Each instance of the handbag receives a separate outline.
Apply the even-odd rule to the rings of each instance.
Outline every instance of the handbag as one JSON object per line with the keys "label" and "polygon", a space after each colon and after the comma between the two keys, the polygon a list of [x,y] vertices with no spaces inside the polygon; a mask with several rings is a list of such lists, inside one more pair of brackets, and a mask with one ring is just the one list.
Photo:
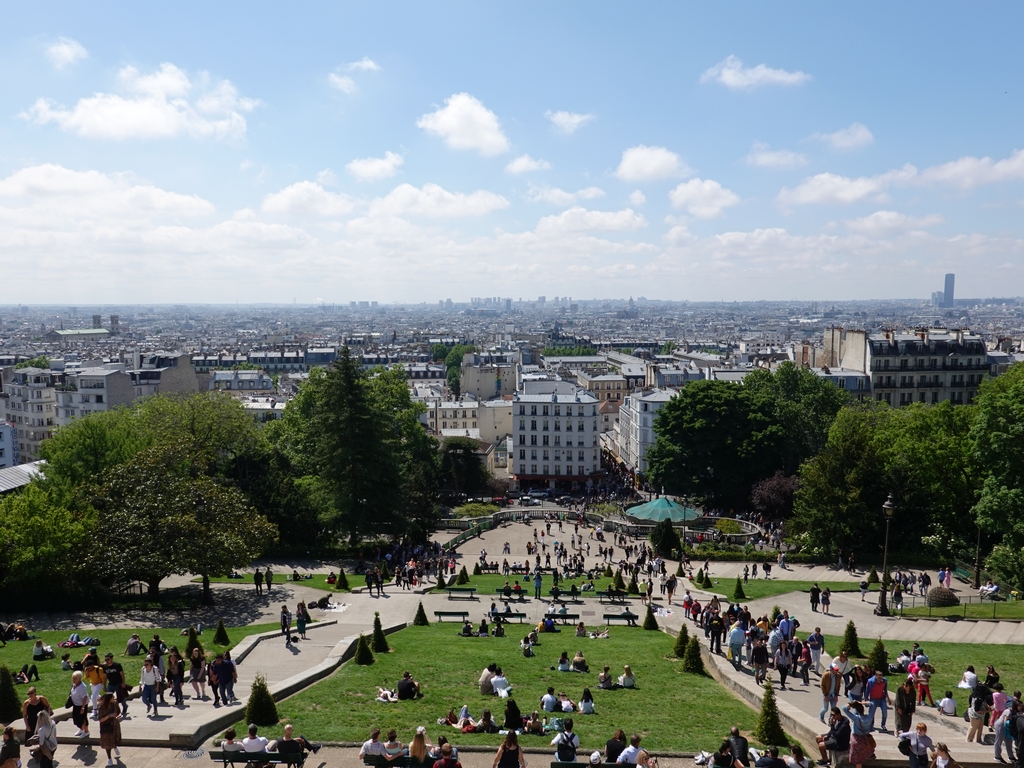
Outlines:
{"label": "handbag", "polygon": [[911,743],[909,739],[900,739],[898,745],[898,749],[900,753],[906,756],[910,756],[912,754],[912,750]]}
{"label": "handbag", "polygon": [[69,694],[65,703],[65,708],[73,708],[74,705],[73,700],[71,695]]}

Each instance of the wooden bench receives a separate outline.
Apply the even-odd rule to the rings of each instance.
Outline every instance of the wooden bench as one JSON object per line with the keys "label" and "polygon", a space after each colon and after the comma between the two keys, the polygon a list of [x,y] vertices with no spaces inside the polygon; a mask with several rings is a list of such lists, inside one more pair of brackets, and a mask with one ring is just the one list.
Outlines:
{"label": "wooden bench", "polygon": [[554,614],[553,616],[556,618],[561,619],[563,624],[567,624],[571,621],[574,623],[578,622],[580,618],[580,614],[576,613],[565,613],[563,614]]}
{"label": "wooden bench", "polygon": [[500,569],[499,565],[481,565],[480,569],[482,573],[491,574],[498,574]]}
{"label": "wooden bench", "polygon": [[523,612],[498,612],[494,617],[499,618],[504,622],[509,622],[507,621],[513,618],[518,619],[521,625],[524,621],[527,615]]}
{"label": "wooden bench", "polygon": [[421,763],[414,761],[412,757],[407,755],[399,756],[390,761],[382,755],[365,755],[363,761],[363,766],[370,766],[374,768],[387,768],[397,766],[400,768],[411,768],[417,766],[431,766],[435,761],[428,757],[427,762]]}
{"label": "wooden bench", "polygon": [[626,600],[630,595],[628,593],[615,590],[607,590],[603,591],[598,591],[594,593],[599,597],[599,601],[603,604],[606,600],[611,603],[620,603],[625,604]]}
{"label": "wooden bench", "polygon": [[[505,595],[504,587],[500,587],[495,590],[495,594],[499,596],[501,599],[509,601],[516,600],[516,592],[512,589],[509,595]],[[527,593],[525,588],[518,593],[518,602],[524,602]]]}
{"label": "wooden bench", "polygon": [[446,587],[449,600],[453,599],[453,596],[465,596],[469,599],[475,599],[476,587]]}
{"label": "wooden bench", "polygon": [[300,768],[304,764],[306,755],[303,751],[288,753],[273,752],[257,753],[252,753],[241,750],[211,750],[209,754],[212,761],[220,761],[224,767],[230,766],[234,768],[235,764],[256,766],[266,764],[298,766]]}
{"label": "wooden bench", "polygon": [[973,580],[973,574],[965,568],[957,566],[954,571],[954,576],[960,580],[965,582],[969,582]]}
{"label": "wooden bench", "polygon": [[434,614],[438,621],[443,621],[445,617],[459,617],[460,621],[464,622],[469,619],[469,612],[463,611],[464,612],[454,611],[433,611]]}
{"label": "wooden bench", "polygon": [[579,594],[575,597],[567,590],[560,590],[550,589],[547,594],[557,601],[578,604],[583,603],[579,598]]}
{"label": "wooden bench", "polygon": [[611,622],[615,620],[622,620],[627,622],[631,626],[635,626],[639,616],[635,615],[630,612],[623,612],[625,613],[613,614],[603,614],[603,618],[609,626]]}

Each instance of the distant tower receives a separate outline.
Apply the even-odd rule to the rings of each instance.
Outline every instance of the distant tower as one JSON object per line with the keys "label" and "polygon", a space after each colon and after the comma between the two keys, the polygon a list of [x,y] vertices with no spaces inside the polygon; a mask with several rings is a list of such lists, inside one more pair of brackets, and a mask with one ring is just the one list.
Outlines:
{"label": "distant tower", "polygon": [[945,276],[945,286],[943,294],[943,306],[951,309],[954,305],[954,291],[955,273],[947,273]]}
{"label": "distant tower", "polygon": [[119,334],[119,315],[110,315],[110,331],[113,336]]}
{"label": "distant tower", "polygon": [[93,329],[98,329],[102,328],[101,314],[94,314],[92,320],[92,325]]}

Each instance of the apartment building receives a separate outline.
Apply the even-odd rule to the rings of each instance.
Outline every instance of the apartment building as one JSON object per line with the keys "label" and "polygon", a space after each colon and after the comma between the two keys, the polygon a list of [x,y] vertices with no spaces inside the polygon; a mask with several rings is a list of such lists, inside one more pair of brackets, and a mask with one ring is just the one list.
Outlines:
{"label": "apartment building", "polygon": [[39,458],[39,447],[42,441],[52,436],[55,426],[56,395],[54,374],[49,370],[31,367],[10,371],[4,382],[4,402],[5,418],[17,431],[16,437],[12,434],[12,444],[16,446],[17,464],[35,461]]}
{"label": "apartment building", "polygon": [[499,398],[505,394],[511,394],[516,388],[516,365],[505,355],[488,355],[476,353],[468,353],[463,358],[460,373],[461,393],[470,394],[480,400]]}
{"label": "apartment building", "polygon": [[647,452],[655,443],[656,435],[654,424],[657,413],[676,395],[674,391],[663,389],[654,389],[631,393],[625,400],[619,411],[619,419],[615,432],[618,458],[629,468],[643,475],[648,471]]}
{"label": "apartment building", "polygon": [[575,375],[576,381],[581,387],[595,396],[600,402],[611,401],[620,404],[628,392],[626,377],[618,373],[595,373],[584,370],[578,370]]}
{"label": "apartment building", "polygon": [[242,392],[265,391],[273,391],[274,385],[272,377],[263,371],[249,370],[227,370],[225,371],[213,371],[209,374],[208,389],[212,391],[238,391]]}
{"label": "apartment building", "polygon": [[109,368],[86,368],[68,372],[55,386],[56,399],[55,422],[57,427],[65,426],[75,419],[99,412],[104,412],[120,406],[130,404],[134,399],[134,388],[131,376],[120,365]]}
{"label": "apartment building", "polygon": [[198,391],[198,384],[195,370],[188,354],[176,352],[159,352],[145,355],[135,353],[135,369],[128,372],[131,377],[135,399],[156,394],[173,393],[186,393]]}
{"label": "apartment building", "polygon": [[4,468],[14,466],[17,462],[17,453],[15,449],[16,429],[13,425],[6,421],[0,420],[0,468]]}
{"label": "apartment building", "polygon": [[427,426],[434,434],[440,434],[445,430],[478,430],[479,410],[481,404],[477,401],[470,399],[458,401],[434,401],[427,404],[427,411],[425,415]]}
{"label": "apartment building", "polygon": [[[561,487],[570,489],[592,485],[594,478],[601,473],[599,434],[598,398],[584,390],[566,393],[564,387],[549,393],[516,393],[512,400],[513,453],[508,459],[520,487]],[[567,382],[550,382],[563,385]]]}

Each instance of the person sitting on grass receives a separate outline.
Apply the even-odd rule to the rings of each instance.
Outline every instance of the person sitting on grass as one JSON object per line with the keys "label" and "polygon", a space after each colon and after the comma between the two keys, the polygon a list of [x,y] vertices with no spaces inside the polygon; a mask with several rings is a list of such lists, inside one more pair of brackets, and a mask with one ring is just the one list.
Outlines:
{"label": "person sitting on grass", "polygon": [[498,726],[493,720],[490,709],[484,709],[480,721],[477,722],[472,732],[479,733],[496,733],[500,730]]}
{"label": "person sitting on grass", "polygon": [[471,637],[475,636],[474,629],[472,624],[467,617],[464,623],[461,632],[461,636],[466,637]]}
{"label": "person sitting on grass", "polygon": [[495,676],[491,679],[491,684],[495,694],[502,698],[508,698],[510,692],[512,687],[507,678],[505,677],[501,668],[497,667],[495,672]]}
{"label": "person sitting on grass", "polygon": [[525,730],[528,733],[538,735],[543,735],[544,731],[544,725],[539,715],[538,711],[534,710],[531,716],[526,723]]}
{"label": "person sitting on grass", "polygon": [[482,619],[479,627],[478,636],[481,637],[489,637],[489,627],[486,618]]}
{"label": "person sitting on grass", "polygon": [[570,713],[576,711],[576,705],[564,691],[558,694],[558,706],[563,713]]}
{"label": "person sitting on grass", "polygon": [[543,621],[543,631],[549,633],[558,632],[554,620],[551,616],[547,616]]}
{"label": "person sitting on grass", "polygon": [[950,690],[946,690],[944,699],[941,699],[938,705],[939,714],[942,715],[951,716],[955,717],[957,713],[957,704],[953,696],[953,692]]}
{"label": "person sitting on grass", "polygon": [[580,713],[583,714],[590,715],[595,714],[595,708],[593,696],[589,688],[585,687],[578,705]]}
{"label": "person sitting on grass", "polygon": [[585,638],[588,636],[586,628],[585,623],[580,621],[576,628],[575,636],[578,637]]}
{"label": "person sitting on grass", "polygon": [[609,666],[604,666],[602,671],[598,677],[598,689],[609,690],[613,689],[616,685],[612,676],[611,676]]}
{"label": "person sitting on grass", "polygon": [[579,650],[572,661],[572,665],[573,671],[578,672],[585,673],[589,672],[589,667],[581,650]]}
{"label": "person sitting on grass", "polygon": [[36,641],[33,650],[33,660],[38,661],[55,658],[55,654],[51,646],[45,645],[41,639]]}
{"label": "person sitting on grass", "polygon": [[398,700],[411,700],[417,698],[420,693],[420,687],[419,683],[415,681],[409,671],[404,671],[402,680],[398,682],[397,687]]}
{"label": "person sitting on grass", "polygon": [[556,665],[556,666],[552,668],[559,672],[567,672],[571,671],[571,664],[567,652],[563,651]]}
{"label": "person sitting on grass", "polygon": [[530,657],[534,656],[533,648],[533,644],[530,639],[529,635],[523,637],[521,644],[521,649],[524,657]]}
{"label": "person sitting on grass", "polygon": [[618,679],[619,686],[623,688],[634,688],[636,685],[636,679],[631,669],[630,665],[624,665],[624,673]]}

